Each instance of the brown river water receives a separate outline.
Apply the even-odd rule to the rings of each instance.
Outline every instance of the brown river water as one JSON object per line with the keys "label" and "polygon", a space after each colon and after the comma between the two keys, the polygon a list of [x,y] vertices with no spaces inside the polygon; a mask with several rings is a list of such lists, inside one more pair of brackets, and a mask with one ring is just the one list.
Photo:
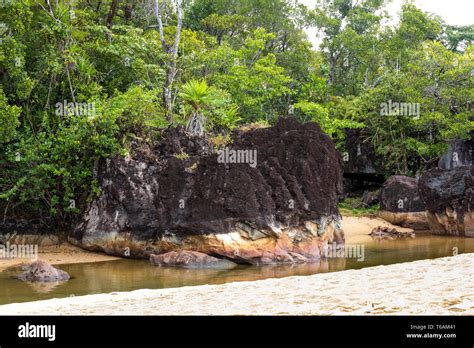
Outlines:
{"label": "brown river water", "polygon": [[383,265],[449,256],[458,253],[474,253],[474,238],[462,238],[426,235],[420,235],[413,239],[375,241],[371,240],[364,242],[364,261],[353,258],[330,258],[319,263],[290,265],[258,266],[246,266],[240,265],[231,269],[189,269],[151,266],[147,260],[120,260],[90,263],[59,265],[57,267],[66,271],[72,276],[68,282],[36,284],[23,282],[15,278],[22,272],[18,267],[5,270],[0,273],[0,304],[23,302],[91,294],[127,291],[142,289],[156,289],[242,281],[246,281],[293,276],[303,276],[326,272],[333,272],[373,266]]}

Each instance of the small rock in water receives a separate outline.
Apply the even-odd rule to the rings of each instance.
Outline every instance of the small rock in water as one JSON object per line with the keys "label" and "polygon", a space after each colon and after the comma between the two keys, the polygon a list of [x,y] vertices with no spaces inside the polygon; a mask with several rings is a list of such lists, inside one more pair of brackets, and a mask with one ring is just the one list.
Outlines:
{"label": "small rock in water", "polygon": [[223,259],[219,259],[204,253],[192,251],[183,250],[178,252],[174,251],[169,252],[164,254],[154,254],[150,255],[150,261],[153,265],[166,266],[174,266],[195,268],[196,267],[221,268],[228,268],[236,266],[236,264],[228,260]]}
{"label": "small rock in water", "polygon": [[71,279],[68,273],[62,270],[56,268],[44,261],[38,260],[25,267],[24,269],[26,272],[22,273],[18,278],[23,281],[40,282],[46,282],[65,281]]}
{"label": "small rock in water", "polygon": [[373,229],[369,235],[374,239],[387,239],[391,240],[403,238],[415,238],[415,234],[412,232],[402,232],[398,231],[394,228],[393,228],[378,226]]}

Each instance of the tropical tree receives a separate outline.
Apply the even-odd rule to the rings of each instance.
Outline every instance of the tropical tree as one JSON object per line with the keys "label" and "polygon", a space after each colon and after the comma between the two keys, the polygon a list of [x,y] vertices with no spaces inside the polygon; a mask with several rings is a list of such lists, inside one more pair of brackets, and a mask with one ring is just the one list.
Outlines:
{"label": "tropical tree", "polygon": [[192,110],[186,128],[189,131],[193,134],[203,136],[206,128],[206,120],[201,110],[213,102],[212,95],[212,89],[207,85],[206,81],[202,81],[192,80],[183,85],[181,88],[180,96],[186,104],[190,105]]}

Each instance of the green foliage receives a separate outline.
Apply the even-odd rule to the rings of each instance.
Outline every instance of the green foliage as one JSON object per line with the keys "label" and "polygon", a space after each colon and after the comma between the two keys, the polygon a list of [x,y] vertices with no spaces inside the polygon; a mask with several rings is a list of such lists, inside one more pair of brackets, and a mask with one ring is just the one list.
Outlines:
{"label": "green foliage", "polygon": [[474,44],[474,25],[458,26],[454,26],[448,25],[445,29],[445,39],[447,43],[447,48],[454,52],[464,51],[467,46]]}
{"label": "green foliage", "polygon": [[0,129],[0,144],[9,142],[16,138],[16,129],[19,125],[19,116],[21,111],[20,107],[8,105],[7,100],[3,92],[2,88],[0,88],[0,123],[2,126]]}
{"label": "green foliage", "polygon": [[[234,50],[227,46],[221,46],[217,51],[217,58],[221,64],[223,57],[227,63],[223,70],[219,69],[210,78],[217,86],[228,91],[233,100],[237,104],[245,122],[264,119],[271,120],[277,118],[283,106],[287,104],[285,100],[291,93],[290,85],[291,79],[285,75],[284,68],[277,65],[275,54],[265,52],[265,44],[275,36],[262,29],[257,29],[251,36],[247,38],[244,45],[239,50]],[[210,63],[215,64],[215,61]]]}
{"label": "green foliage", "polygon": [[375,206],[370,208],[348,208],[343,205],[344,204],[339,204],[339,210],[341,215],[346,216],[353,216],[357,217],[370,216],[376,216],[379,210],[379,206]]}
{"label": "green foliage", "polygon": [[179,154],[174,155],[176,156],[175,157],[181,160],[184,160],[189,158],[189,155],[187,153],[183,152]]}
{"label": "green foliage", "polygon": [[[380,25],[384,13],[377,12],[384,1],[363,1],[356,6],[350,1],[333,1],[326,2],[314,12],[314,21],[324,34],[323,47],[327,67],[328,93],[338,97],[323,97],[324,92],[306,96],[295,105],[306,117],[319,120],[325,130],[335,138],[341,148],[345,128],[362,128],[363,141],[371,144],[376,154],[382,158],[387,174],[395,173],[414,174],[442,153],[452,139],[467,139],[472,129],[472,103],[473,69],[472,47],[469,43],[469,28],[464,28],[456,33],[449,26],[443,29],[443,24],[440,19],[425,13],[412,4],[403,5],[399,24],[395,27]],[[392,102],[419,106],[418,115],[382,115],[382,106]],[[467,46],[463,52],[452,52],[461,42]],[[447,48],[442,43],[449,43]]]}
{"label": "green foliage", "polygon": [[231,103],[231,97],[227,92],[214,87],[209,87],[205,80],[200,81],[192,80],[181,86],[181,91],[179,95],[185,104],[190,106],[191,108],[190,112],[186,112],[190,117],[197,113],[201,113],[206,117],[208,122],[207,125],[209,130],[215,129],[218,130],[231,130],[235,128],[240,118],[238,115],[238,106]]}
{"label": "green foliage", "polygon": [[[385,0],[321,0],[314,11],[292,0],[204,0],[184,1],[184,24],[175,62],[168,52],[176,34],[177,12],[171,1],[160,1],[165,45],[161,42],[156,21],[148,1],[118,1],[116,16],[111,16],[111,1],[62,0],[58,1],[14,0],[0,10],[0,188],[0,210],[6,216],[34,216],[53,226],[65,225],[97,189],[93,173],[98,162],[113,155],[128,153],[130,140],[154,141],[159,133],[157,129],[169,127],[166,116],[176,124],[185,124],[196,115],[205,121],[210,139],[218,146],[228,142],[230,131],[238,126],[242,131],[269,126],[280,117],[292,114],[304,122],[317,122],[342,151],[347,129],[360,128],[364,143],[370,143],[389,174],[398,173],[413,174],[438,157],[452,139],[467,139],[473,129],[473,66],[472,26],[451,26],[408,3],[403,5],[398,25],[382,25],[389,17],[382,10]],[[420,105],[417,117],[381,115],[382,106],[390,101]],[[323,39],[320,49],[315,51],[302,29],[311,24],[318,28]],[[58,112],[59,105],[93,105],[93,113]],[[163,99],[167,85],[172,100],[165,107]]]}
{"label": "green foliage", "polygon": [[382,43],[378,38],[381,28],[381,22],[384,17],[383,13],[376,12],[381,8],[385,1],[375,1],[367,0],[363,1],[357,6],[353,6],[352,0],[335,0],[331,1],[323,1],[321,5],[317,7],[313,14],[315,24],[324,35],[322,47],[328,66],[328,81],[331,93],[341,96],[357,95],[365,85],[373,83],[376,74],[376,70],[380,60],[379,50]]}
{"label": "green foliage", "polygon": [[160,106],[157,90],[146,90],[139,86],[135,86],[123,93],[118,93],[113,97],[107,100],[102,107],[104,116],[116,123],[119,130],[119,134],[122,144],[129,137],[134,135],[140,135],[145,133],[152,128],[165,128],[168,124],[166,120],[163,108]]}
{"label": "green foliage", "polygon": [[[388,72],[376,87],[367,90],[353,101],[358,110],[359,118],[366,128],[367,141],[370,141],[377,154],[384,158],[386,168],[389,172],[413,174],[433,158],[442,154],[446,149],[446,144],[455,139],[467,139],[474,126],[472,115],[473,79],[472,72],[474,65],[471,48],[461,55],[451,52],[438,42],[427,42],[417,51],[413,52],[405,72]],[[407,103],[419,106],[420,111],[418,115],[382,115],[380,106],[390,101]]]}
{"label": "green foliage", "polygon": [[345,130],[348,129],[361,128],[364,126],[361,122],[354,121],[346,117],[335,117],[330,113],[329,108],[335,104],[333,103],[328,103],[327,106],[312,102],[303,101],[295,104],[294,108],[300,112],[304,121],[309,121],[318,123],[324,132],[332,137],[340,143],[345,139]]}
{"label": "green foliage", "polygon": [[341,214],[345,216],[372,216],[376,215],[380,209],[379,204],[368,207],[365,206],[360,197],[350,197],[339,203],[338,206]]}
{"label": "green foliage", "polygon": [[193,109],[197,111],[206,106],[209,106],[216,101],[212,98],[213,93],[212,89],[207,85],[206,81],[199,81],[193,80],[188,82],[181,87],[180,97],[182,98],[184,102],[190,105]]}
{"label": "green foliage", "polygon": [[109,156],[118,147],[113,137],[119,128],[109,119],[101,117],[94,119],[86,117],[71,117],[66,124],[61,125],[55,133],[43,131],[38,133],[33,137],[27,133],[20,136],[17,143],[7,148],[1,159],[1,164],[9,169],[8,176],[2,176],[0,184],[0,199],[7,201],[7,206],[13,213],[18,209],[25,209],[36,216],[47,219],[52,218],[56,220],[57,225],[61,225],[70,218],[70,214],[77,211],[78,203],[84,198],[80,196],[94,185],[93,176],[93,166],[100,158]]}

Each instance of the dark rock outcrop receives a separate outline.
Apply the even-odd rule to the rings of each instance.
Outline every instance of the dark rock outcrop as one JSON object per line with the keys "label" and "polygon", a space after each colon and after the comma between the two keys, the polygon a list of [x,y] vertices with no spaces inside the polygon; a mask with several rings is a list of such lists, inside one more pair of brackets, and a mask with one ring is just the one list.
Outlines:
{"label": "dark rock outcrop", "polygon": [[20,245],[23,244],[32,244],[40,246],[49,246],[58,244],[60,240],[59,236],[51,233],[51,229],[46,228],[41,222],[32,220],[30,221],[23,219],[2,219],[0,222],[0,244],[7,244],[7,243]]}
{"label": "dark rock outcrop", "polygon": [[380,189],[372,191],[370,191],[366,190],[363,194],[361,200],[365,207],[368,208],[380,203]]}
{"label": "dark rock outcrop", "polygon": [[334,241],[343,242],[343,233],[340,227],[340,217],[337,207],[337,196],[342,190],[342,170],[341,159],[330,138],[314,123],[301,124],[294,119],[282,119],[273,127],[258,129],[246,132],[235,132],[229,150],[255,151],[257,163],[235,163],[229,158],[223,163],[204,139],[188,136],[182,128],[170,129],[164,132],[164,140],[156,144],[133,144],[131,156],[118,157],[101,162],[97,177],[102,192],[86,209],[81,220],[70,237],[71,242],[90,250],[101,250],[114,255],[148,258],[152,254],[160,254],[180,250],[190,250],[243,263],[299,262],[318,260],[326,243]]}
{"label": "dark rock outcrop", "polygon": [[25,272],[18,277],[20,280],[34,282],[49,282],[66,281],[70,279],[70,277],[68,273],[62,270],[56,268],[44,261],[39,260],[34,262],[26,267]]}
{"label": "dark rock outcrop", "polygon": [[418,187],[418,183],[417,179],[400,175],[393,175],[387,180],[383,186],[380,195],[381,210],[385,210],[395,212],[420,212],[425,211],[425,205],[419,194]]}
{"label": "dark rock outcrop", "polygon": [[460,140],[456,140],[451,143],[447,152],[439,159],[438,164],[438,168],[445,170],[450,170],[455,168],[473,165],[474,145],[474,132],[471,132],[471,138],[465,141]]}
{"label": "dark rock outcrop", "polygon": [[365,191],[380,188],[384,181],[384,172],[383,167],[380,162],[380,158],[376,155],[370,143],[363,141],[364,136],[363,134],[364,130],[358,129],[347,129],[346,133],[345,150],[342,154],[344,175],[344,193],[346,197],[356,195]]}
{"label": "dark rock outcrop", "polygon": [[420,180],[420,191],[426,204],[428,221],[430,229],[433,233],[460,236],[474,236],[474,217],[472,209],[474,205],[474,166],[453,168],[452,170],[432,169],[424,173]]}
{"label": "dark rock outcrop", "polygon": [[347,149],[347,153],[346,157],[343,157],[344,161],[344,172],[351,173],[358,173],[372,175],[381,172],[379,167],[377,158],[370,144],[362,141],[361,132],[359,129],[348,129],[346,132],[346,139],[345,148]]}
{"label": "dark rock outcrop", "polygon": [[221,259],[202,253],[194,251],[188,251],[184,250],[179,252],[173,251],[163,254],[156,255],[154,254],[150,255],[150,261],[153,265],[162,266],[172,266],[190,268],[231,268],[237,265],[230,261],[225,259]]}
{"label": "dark rock outcrop", "polygon": [[396,175],[390,177],[383,186],[380,193],[380,209],[379,216],[393,224],[418,230],[426,230],[429,228],[426,217],[426,207],[420,195],[418,185],[418,179],[400,175]]}

